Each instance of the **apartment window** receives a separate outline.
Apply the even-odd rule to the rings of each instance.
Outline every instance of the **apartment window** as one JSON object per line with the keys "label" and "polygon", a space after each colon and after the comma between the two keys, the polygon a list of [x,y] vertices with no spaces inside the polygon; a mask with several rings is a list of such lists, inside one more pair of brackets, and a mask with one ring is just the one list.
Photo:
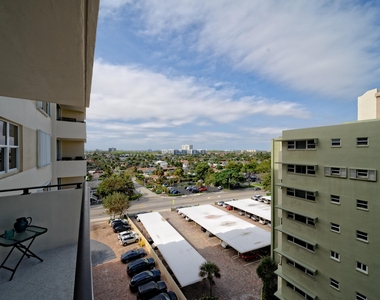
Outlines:
{"label": "apartment window", "polygon": [[38,160],[38,168],[48,165],[51,163],[50,150],[50,135],[40,130],[38,130],[38,154],[37,152]]}
{"label": "apartment window", "polygon": [[331,147],[340,147],[341,145],[341,139],[339,138],[334,138],[332,139],[331,140]]}
{"label": "apartment window", "polygon": [[363,241],[368,242],[368,233],[367,233],[357,230],[356,233],[356,238],[359,240]]}
{"label": "apartment window", "polygon": [[332,278],[330,278],[330,286],[338,290],[339,290],[339,282],[336,280]]}
{"label": "apartment window", "polygon": [[356,208],[361,210],[365,210],[368,211],[368,201],[361,200],[357,199],[356,202]]}
{"label": "apartment window", "polygon": [[334,195],[330,195],[330,202],[334,204],[340,204],[340,196]]}
{"label": "apartment window", "polygon": [[368,274],[368,266],[362,263],[357,261],[356,264],[356,270],[357,270],[366,274]]}
{"label": "apartment window", "polygon": [[49,102],[37,101],[37,108],[41,110],[45,113],[50,116],[50,104]]}
{"label": "apartment window", "polygon": [[369,144],[369,142],[368,137],[358,137],[357,139],[356,137],[356,142],[357,146],[368,146]]}
{"label": "apartment window", "polygon": [[376,170],[364,169],[356,169],[350,168],[349,171],[349,178],[352,179],[364,180],[371,181],[376,181]]}
{"label": "apartment window", "polygon": [[19,169],[19,127],[11,123],[1,120],[0,121],[0,173],[7,173],[11,171]]}
{"label": "apartment window", "polygon": [[356,292],[356,296],[355,300],[367,300],[367,297],[362,294],[358,292]]}
{"label": "apartment window", "polygon": [[330,258],[337,261],[340,261],[340,254],[334,251],[330,250]]}
{"label": "apartment window", "polygon": [[312,277],[316,276],[314,275],[316,274],[312,271],[293,261],[287,258],[286,257],[287,264],[288,264],[299,270],[308,275]]}
{"label": "apartment window", "polygon": [[324,175],[327,176],[335,177],[346,178],[346,168],[336,167],[324,167]]}
{"label": "apartment window", "polygon": [[286,284],[288,287],[292,289],[304,298],[308,300],[313,300],[315,299],[303,291],[292,284],[288,282],[286,282]]}
{"label": "apartment window", "polygon": [[334,223],[330,223],[330,230],[337,233],[340,233],[340,225]]}
{"label": "apartment window", "polygon": [[308,191],[300,190],[292,188],[287,188],[287,195],[295,197],[312,201],[315,201],[316,193],[317,192],[312,192]]}
{"label": "apartment window", "polygon": [[302,140],[292,141],[288,141],[288,150],[306,150],[315,149],[316,147],[316,141],[313,139],[309,139],[311,140]]}
{"label": "apartment window", "polygon": [[315,171],[315,166],[299,165],[288,165],[288,173],[302,174],[309,175],[315,175],[316,169]]}
{"label": "apartment window", "polygon": [[315,245],[310,244],[302,240],[297,238],[290,235],[287,235],[287,239],[288,241],[313,252],[315,252]]}
{"label": "apartment window", "polygon": [[287,212],[287,218],[303,223],[310,226],[315,227],[315,223],[314,219],[306,217],[302,215],[291,212]]}

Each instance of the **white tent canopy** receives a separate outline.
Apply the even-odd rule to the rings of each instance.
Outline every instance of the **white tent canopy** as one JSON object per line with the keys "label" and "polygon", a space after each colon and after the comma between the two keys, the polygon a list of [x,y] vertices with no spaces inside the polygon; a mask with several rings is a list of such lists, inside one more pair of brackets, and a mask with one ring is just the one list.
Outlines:
{"label": "white tent canopy", "polygon": [[[262,202],[257,201],[250,199],[241,199],[243,200],[234,201],[230,201],[226,202],[227,204],[236,208],[265,219],[269,221],[271,221],[271,206]],[[269,196],[264,196],[267,197]]]}
{"label": "white tent canopy", "polygon": [[270,245],[271,242],[270,237],[270,232],[265,230],[227,212],[211,205],[202,205],[198,206],[185,208],[181,208],[180,211],[197,223],[239,252],[243,253],[261,248]]}
{"label": "white tent canopy", "polygon": [[203,278],[199,277],[199,270],[201,265],[206,261],[161,215],[157,212],[151,212],[153,213],[140,214],[139,218],[152,239],[168,264],[181,286],[182,287],[201,281]]}

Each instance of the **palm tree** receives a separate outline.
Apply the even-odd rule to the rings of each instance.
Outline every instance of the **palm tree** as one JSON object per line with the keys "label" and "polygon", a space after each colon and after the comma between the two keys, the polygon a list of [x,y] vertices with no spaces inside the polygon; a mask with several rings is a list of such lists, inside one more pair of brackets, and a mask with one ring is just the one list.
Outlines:
{"label": "palm tree", "polygon": [[200,266],[200,269],[199,276],[209,280],[210,288],[210,296],[212,296],[212,286],[215,285],[215,281],[213,279],[214,277],[219,278],[221,278],[220,270],[218,266],[214,263],[207,261]]}

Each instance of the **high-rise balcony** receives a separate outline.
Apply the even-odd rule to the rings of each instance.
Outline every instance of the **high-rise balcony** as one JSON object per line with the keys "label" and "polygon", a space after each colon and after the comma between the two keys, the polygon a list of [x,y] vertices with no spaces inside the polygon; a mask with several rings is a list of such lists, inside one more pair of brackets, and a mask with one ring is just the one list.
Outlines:
{"label": "high-rise balcony", "polygon": [[85,141],[86,139],[86,123],[82,122],[83,121],[80,122],[73,118],[61,118],[61,120],[57,120],[56,125],[56,133],[57,139],[59,139],[66,140],[64,139],[72,140]]}
{"label": "high-rise balcony", "polygon": [[[61,190],[38,192],[42,187],[30,189],[26,188],[15,191],[16,195],[9,195],[9,191],[0,191],[0,225],[1,235],[7,229],[12,229],[17,217],[32,217],[32,225],[48,228],[47,232],[37,237],[31,245],[30,250],[41,258],[43,262],[33,257],[24,257],[10,282],[9,280],[13,272],[0,267],[0,299],[92,299],[92,288],[91,257],[89,241],[89,205],[87,189],[82,187],[83,184],[79,183]],[[22,253],[15,248],[5,265],[14,269]],[[0,259],[2,263],[12,247],[0,247]],[[23,243],[27,245],[29,241]]]}

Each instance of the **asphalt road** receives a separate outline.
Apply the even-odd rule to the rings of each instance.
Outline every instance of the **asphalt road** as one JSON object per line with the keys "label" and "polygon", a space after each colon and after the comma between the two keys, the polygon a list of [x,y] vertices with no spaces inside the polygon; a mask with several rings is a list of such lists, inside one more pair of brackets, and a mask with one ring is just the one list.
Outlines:
{"label": "asphalt road", "polygon": [[[166,211],[173,207],[184,205],[194,205],[211,204],[220,201],[227,201],[233,199],[245,199],[257,194],[265,195],[265,193],[261,191],[253,191],[252,188],[235,190],[223,190],[215,192],[205,192],[197,194],[192,194],[180,196],[172,197],[165,195],[158,195],[152,192],[148,189],[136,183],[135,184],[136,190],[143,195],[139,200],[133,201],[127,212],[129,214],[133,214],[142,211]],[[91,220],[104,219],[108,219],[109,217],[105,212],[105,210],[101,204],[91,205],[90,212],[90,216]]]}

